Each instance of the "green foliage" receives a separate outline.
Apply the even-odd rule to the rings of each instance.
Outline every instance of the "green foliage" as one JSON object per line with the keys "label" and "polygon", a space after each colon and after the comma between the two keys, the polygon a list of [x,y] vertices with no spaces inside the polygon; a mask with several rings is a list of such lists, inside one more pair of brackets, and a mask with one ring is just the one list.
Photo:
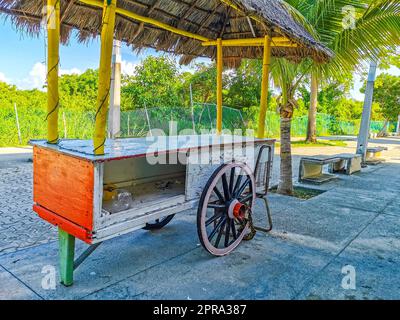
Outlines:
{"label": "green foliage", "polygon": [[235,108],[248,108],[255,105],[260,106],[262,74],[262,62],[259,60],[244,60],[240,67],[236,70],[232,72],[229,83],[229,88],[226,100],[227,104]]}
{"label": "green foliage", "polygon": [[[193,87],[195,126],[197,130],[215,128],[216,111],[215,102],[215,83],[216,73],[214,64],[197,64],[193,73],[182,73],[173,60],[163,57],[148,57],[138,66],[135,75],[123,78],[121,123],[123,136],[144,135],[148,129],[147,117],[142,105],[146,102],[152,128],[161,128],[168,132],[168,120],[178,121],[178,131],[193,126],[189,100],[189,85]],[[38,90],[20,90],[13,86],[0,82],[0,146],[19,145],[16,127],[14,105],[16,103],[18,110],[23,143],[27,144],[28,139],[46,138],[46,115],[47,97],[45,92]],[[95,103],[97,95],[97,70],[89,70],[80,75],[64,75],[60,77],[60,97],[59,130],[60,137],[91,139],[93,131]],[[224,120],[223,127],[231,129],[247,128],[256,130],[259,114],[261,77],[261,62],[244,60],[242,66],[237,70],[226,70],[224,77]],[[341,134],[356,134],[358,129],[361,116],[362,104],[347,97],[350,80],[348,76],[344,78],[326,82],[319,93],[318,97],[321,113],[317,115],[317,131],[318,135]],[[296,73],[303,67],[282,61],[273,71],[276,79],[293,76],[292,83],[298,86],[293,96],[296,106],[292,123],[292,132],[294,136],[304,136],[307,128],[307,112],[310,98],[309,85],[306,78],[300,79]],[[393,109],[393,114],[388,118],[382,114],[388,114],[394,105],[392,96],[400,86],[391,78],[380,76],[377,82],[376,98],[378,102],[373,105],[373,120],[393,119],[393,115],[397,109]],[[280,116],[278,109],[280,98],[270,89],[266,129],[268,136],[279,137]],[[382,128],[382,121],[373,122],[370,126],[374,132]],[[384,98],[389,96],[387,104]]]}
{"label": "green foliage", "polygon": [[379,103],[380,108],[380,112],[385,120],[392,121],[396,121],[400,113],[400,77],[391,75],[386,73],[383,73],[377,77],[375,85],[374,96],[375,101]]}
{"label": "green foliage", "polygon": [[148,56],[141,64],[136,67],[135,75],[130,77],[124,77],[123,82],[122,94],[124,97],[124,109],[129,110],[145,107],[153,107],[162,105],[171,107],[180,105],[182,101],[182,93],[181,91],[183,82],[177,66],[174,60],[166,56],[158,57]]}
{"label": "green foliage", "polygon": [[98,71],[96,70],[88,69],[87,71],[80,75],[73,74],[69,75],[62,75],[59,82],[60,98],[60,105],[61,107],[69,110],[74,109],[72,110],[78,109],[80,110],[91,111],[95,109],[97,96],[98,86]]}
{"label": "green foliage", "polygon": [[[185,79],[185,88],[188,88],[192,83],[193,96],[193,100],[198,102],[205,103],[210,103],[216,101],[216,79],[217,75],[216,68],[215,64],[206,64],[202,63],[195,66],[195,71],[193,75],[188,75]],[[226,80],[225,76],[223,80]]]}

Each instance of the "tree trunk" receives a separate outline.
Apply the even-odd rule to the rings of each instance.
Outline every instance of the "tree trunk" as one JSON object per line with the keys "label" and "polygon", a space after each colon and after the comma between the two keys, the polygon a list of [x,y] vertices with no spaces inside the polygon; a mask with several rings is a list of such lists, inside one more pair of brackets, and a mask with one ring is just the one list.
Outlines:
{"label": "tree trunk", "polygon": [[387,137],[388,135],[387,130],[388,132],[388,127],[389,121],[387,120],[385,120],[384,125],[380,132],[377,135],[377,137]]}
{"label": "tree trunk", "polygon": [[308,123],[307,136],[306,141],[312,143],[313,143],[317,142],[316,131],[316,118],[317,114],[318,94],[318,80],[317,76],[313,73],[311,75],[311,91],[310,106],[308,116]]}
{"label": "tree trunk", "polygon": [[280,127],[280,139],[281,143],[280,156],[280,178],[278,190],[278,193],[286,195],[293,195],[292,167],[291,142],[291,118],[281,118]]}

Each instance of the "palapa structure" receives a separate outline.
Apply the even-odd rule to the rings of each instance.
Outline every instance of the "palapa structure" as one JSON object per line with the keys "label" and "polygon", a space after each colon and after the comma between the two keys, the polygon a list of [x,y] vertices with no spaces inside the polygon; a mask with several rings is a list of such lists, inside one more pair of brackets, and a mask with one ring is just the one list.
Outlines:
{"label": "palapa structure", "polygon": [[[47,118],[48,132],[47,143],[58,144],[58,120],[59,98],[58,82],[60,57],[59,52],[59,43],[67,43],[73,29],[77,29],[79,40],[84,41],[101,34],[101,47],[99,73],[99,86],[93,146],[93,155],[103,155],[106,138],[106,123],[110,91],[112,47],[114,39],[122,40],[137,50],[150,47],[182,56],[181,63],[187,64],[197,57],[208,57],[217,60],[217,133],[222,132],[222,84],[223,64],[230,66],[237,66],[243,58],[263,58],[262,90],[260,112],[257,137],[263,138],[265,130],[265,119],[267,104],[270,56],[283,57],[296,61],[308,56],[318,62],[327,62],[332,55],[330,51],[320,44],[299,24],[292,17],[282,1],[278,0],[0,0],[0,12],[10,17],[17,27],[33,35],[39,34],[42,20],[46,24],[47,34],[47,83],[48,91]],[[73,283],[75,237],[71,227],[59,227],[60,271],[62,283],[68,286]],[[70,226],[70,220],[65,225]]]}
{"label": "palapa structure", "polygon": [[94,148],[96,153],[102,154],[105,135],[105,121],[107,114],[112,43],[112,39],[118,39],[128,44],[135,50],[150,48],[180,55],[182,64],[187,64],[197,57],[207,57],[217,60],[218,72],[217,86],[218,88],[217,101],[218,110],[217,125],[218,132],[222,130],[222,65],[230,67],[238,66],[243,58],[264,58],[263,87],[258,136],[264,135],[264,128],[270,56],[286,58],[296,62],[307,57],[321,63],[328,61],[333,54],[309,34],[289,13],[283,1],[279,0],[54,0],[0,0],[0,12],[8,15],[19,29],[24,30],[33,35],[39,34],[43,15],[47,13],[48,48],[49,127],[49,142],[58,142],[56,118],[58,108],[57,75],[58,61],[58,42],[67,43],[73,29],[77,30],[78,39],[84,42],[101,34],[102,46],[100,69],[100,84]]}

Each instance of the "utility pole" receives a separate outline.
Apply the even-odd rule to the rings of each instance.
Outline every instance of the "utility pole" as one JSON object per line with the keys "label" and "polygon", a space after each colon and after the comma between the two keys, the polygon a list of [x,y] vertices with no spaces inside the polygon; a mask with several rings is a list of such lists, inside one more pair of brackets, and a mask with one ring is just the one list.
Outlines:
{"label": "utility pole", "polygon": [[108,133],[108,137],[113,139],[119,136],[121,132],[120,128],[121,106],[121,52],[120,54],[121,45],[120,41],[114,40],[113,54],[112,61],[112,72],[110,92],[110,100]]}
{"label": "utility pole", "polygon": [[377,62],[373,61],[370,64],[370,65],[367,83],[365,94],[365,99],[363,108],[361,124],[357,144],[357,154],[362,154],[362,162],[365,163],[368,144],[368,140],[370,131],[370,126],[372,107],[373,100],[374,86],[376,78]]}
{"label": "utility pole", "polygon": [[19,119],[18,114],[17,105],[18,104],[14,103],[14,109],[16,118],[16,122],[18,137],[20,146],[22,144],[22,140],[21,135]]}
{"label": "utility pole", "polygon": [[[400,116],[399,114],[398,119],[396,131],[396,135],[400,136]],[[399,102],[400,104],[400,101]]]}

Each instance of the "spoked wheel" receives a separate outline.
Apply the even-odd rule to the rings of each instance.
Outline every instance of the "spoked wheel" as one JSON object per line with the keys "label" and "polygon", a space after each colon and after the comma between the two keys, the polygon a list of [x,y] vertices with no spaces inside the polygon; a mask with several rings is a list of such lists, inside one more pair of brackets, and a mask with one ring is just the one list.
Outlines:
{"label": "spoked wheel", "polygon": [[242,163],[229,163],[221,166],[215,171],[207,183],[200,199],[197,216],[197,228],[200,241],[203,247],[210,253],[216,256],[223,256],[228,254],[235,249],[249,232],[250,227],[251,211],[256,198],[255,185],[255,180],[251,169],[246,165]]}
{"label": "spoked wheel", "polygon": [[153,223],[147,223],[145,227],[142,229],[147,230],[158,230],[164,227],[165,226],[173,219],[174,215],[169,215],[169,216],[159,219],[155,220],[155,222]]}

